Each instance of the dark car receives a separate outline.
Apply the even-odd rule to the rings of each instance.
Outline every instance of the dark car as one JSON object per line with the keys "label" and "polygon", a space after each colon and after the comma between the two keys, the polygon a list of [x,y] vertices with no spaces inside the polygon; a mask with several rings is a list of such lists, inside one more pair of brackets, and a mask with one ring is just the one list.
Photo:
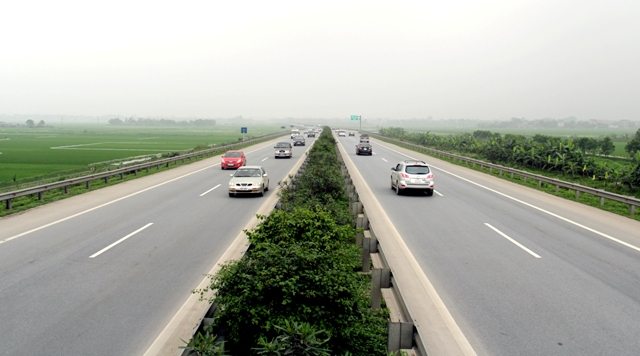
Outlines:
{"label": "dark car", "polygon": [[293,138],[293,145],[295,146],[302,145],[300,146],[305,146],[305,140],[303,136],[302,135],[298,135]]}
{"label": "dark car", "polygon": [[363,154],[364,155],[372,155],[372,148],[371,144],[367,143],[362,143],[362,142],[356,145],[356,154],[359,155]]}
{"label": "dark car", "polygon": [[312,137],[316,138],[314,137],[316,136],[314,131],[309,131],[307,134],[307,138]]}

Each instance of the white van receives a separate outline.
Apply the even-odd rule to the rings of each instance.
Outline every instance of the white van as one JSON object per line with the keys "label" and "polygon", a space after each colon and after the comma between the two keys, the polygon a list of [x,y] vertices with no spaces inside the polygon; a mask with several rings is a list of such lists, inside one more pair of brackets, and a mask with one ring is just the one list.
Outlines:
{"label": "white van", "polygon": [[297,129],[292,129],[291,134],[291,139],[292,139],[296,136],[300,135],[300,131]]}

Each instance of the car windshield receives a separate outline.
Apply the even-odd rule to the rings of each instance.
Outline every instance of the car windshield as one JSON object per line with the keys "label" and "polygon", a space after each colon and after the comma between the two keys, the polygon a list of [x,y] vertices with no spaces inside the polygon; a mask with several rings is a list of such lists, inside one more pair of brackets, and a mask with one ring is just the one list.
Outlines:
{"label": "car windshield", "polygon": [[281,148],[287,148],[289,147],[289,143],[278,143],[276,146],[276,147]]}
{"label": "car windshield", "polygon": [[229,152],[225,154],[225,157],[241,157],[240,153],[238,152]]}
{"label": "car windshield", "polygon": [[238,169],[234,175],[234,177],[261,177],[261,171],[258,169]]}
{"label": "car windshield", "polygon": [[407,166],[406,169],[406,173],[411,174],[428,174],[429,172],[430,171],[428,166]]}

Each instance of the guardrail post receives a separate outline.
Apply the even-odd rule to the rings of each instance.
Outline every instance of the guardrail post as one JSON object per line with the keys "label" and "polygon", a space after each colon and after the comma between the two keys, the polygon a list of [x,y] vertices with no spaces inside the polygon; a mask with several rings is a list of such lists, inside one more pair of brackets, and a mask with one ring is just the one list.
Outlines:
{"label": "guardrail post", "polygon": [[146,171],[148,174],[149,170],[149,167],[146,167]]}
{"label": "guardrail post", "polygon": [[160,165],[156,165],[156,169],[159,170]]}
{"label": "guardrail post", "polygon": [[90,185],[91,181],[87,181],[86,184],[86,189],[90,189]]}
{"label": "guardrail post", "polygon": [[502,176],[503,175],[503,171],[501,170],[499,170],[499,176]]}
{"label": "guardrail post", "polygon": [[490,175],[492,172],[492,167],[490,167]]}
{"label": "guardrail post", "polygon": [[137,176],[138,170],[136,169],[137,170],[133,170],[133,174]]}
{"label": "guardrail post", "polygon": [[104,180],[105,184],[108,184],[108,181],[109,177],[105,177]]}
{"label": "guardrail post", "polygon": [[413,341],[414,327],[413,322],[388,322],[388,353],[397,353],[401,349],[411,349],[413,346]]}
{"label": "guardrail post", "polygon": [[381,309],[381,301],[382,297],[381,288],[390,288],[390,277],[391,273],[389,268],[375,268],[372,270],[371,291],[371,309]]}
{"label": "guardrail post", "polygon": [[514,173],[512,171],[511,173],[511,179],[515,178],[514,177]]}
{"label": "guardrail post", "polygon": [[556,185],[555,188],[555,193],[558,193],[559,191],[559,185]]}
{"label": "guardrail post", "polygon": [[124,180],[124,173],[120,173],[120,179],[123,180]]}
{"label": "guardrail post", "polygon": [[70,193],[68,192],[69,186],[65,186],[64,189],[64,193],[66,194]]}
{"label": "guardrail post", "polygon": [[527,179],[527,177],[525,176],[523,176],[523,182],[526,183]]}
{"label": "guardrail post", "polygon": [[538,180],[538,187],[541,187],[542,185],[542,181],[540,180]]}
{"label": "guardrail post", "polygon": [[576,190],[575,193],[575,199],[579,199],[580,193],[580,191]]}
{"label": "guardrail post", "polygon": [[604,197],[600,197],[600,205],[603,206],[605,201],[605,198]]}
{"label": "guardrail post", "polygon": [[630,215],[635,215],[635,205],[631,204],[630,205]]}
{"label": "guardrail post", "polygon": [[7,199],[6,202],[6,209],[9,210],[12,208],[12,199]]}
{"label": "guardrail post", "polygon": [[43,194],[42,192],[38,192],[38,200],[41,201],[43,200]]}
{"label": "guardrail post", "polygon": [[365,272],[369,272],[370,270],[370,244],[371,238],[365,237],[363,242],[362,253],[362,271]]}

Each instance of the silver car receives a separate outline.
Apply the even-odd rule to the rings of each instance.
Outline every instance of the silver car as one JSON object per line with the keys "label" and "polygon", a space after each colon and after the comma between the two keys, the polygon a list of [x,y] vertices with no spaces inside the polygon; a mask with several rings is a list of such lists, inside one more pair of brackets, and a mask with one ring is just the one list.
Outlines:
{"label": "silver car", "polygon": [[274,146],[275,152],[275,158],[285,157],[290,158],[292,157],[292,144],[289,142],[279,142]]}
{"label": "silver car", "polygon": [[262,166],[244,166],[237,169],[235,173],[231,175],[231,179],[228,188],[230,197],[236,196],[238,194],[256,194],[263,197],[265,191],[269,191],[269,179],[266,172]]}
{"label": "silver car", "polygon": [[399,162],[395,167],[391,167],[391,189],[395,190],[397,195],[400,195],[405,189],[414,190],[421,190],[426,192],[427,196],[432,196],[434,191],[434,175],[429,166],[424,161],[408,160]]}

